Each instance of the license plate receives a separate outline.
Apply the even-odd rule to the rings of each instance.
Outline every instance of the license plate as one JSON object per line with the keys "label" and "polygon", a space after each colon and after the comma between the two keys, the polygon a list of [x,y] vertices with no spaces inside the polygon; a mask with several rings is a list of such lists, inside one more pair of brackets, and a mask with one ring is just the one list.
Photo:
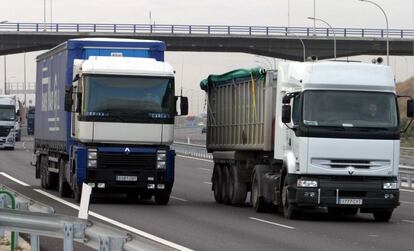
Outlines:
{"label": "license plate", "polygon": [[137,176],[116,176],[116,181],[137,181]]}
{"label": "license plate", "polygon": [[363,204],[363,200],[361,199],[350,199],[344,198],[339,200],[339,204],[344,205],[361,205]]}

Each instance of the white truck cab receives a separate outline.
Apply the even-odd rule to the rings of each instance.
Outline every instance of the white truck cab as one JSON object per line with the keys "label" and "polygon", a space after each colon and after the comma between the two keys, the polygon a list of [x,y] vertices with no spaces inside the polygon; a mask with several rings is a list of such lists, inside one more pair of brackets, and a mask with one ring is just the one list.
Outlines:
{"label": "white truck cab", "polygon": [[16,126],[18,123],[17,119],[16,104],[17,106],[16,96],[12,95],[0,95],[0,149],[8,149],[13,150],[15,146]]}

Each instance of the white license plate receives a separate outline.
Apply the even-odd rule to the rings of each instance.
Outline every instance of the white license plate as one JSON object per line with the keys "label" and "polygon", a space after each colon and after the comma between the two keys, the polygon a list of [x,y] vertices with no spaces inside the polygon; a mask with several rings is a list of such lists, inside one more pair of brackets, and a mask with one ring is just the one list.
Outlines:
{"label": "white license plate", "polygon": [[346,199],[344,198],[339,200],[339,204],[344,205],[361,205],[363,204],[363,200],[361,199]]}
{"label": "white license plate", "polygon": [[137,181],[137,176],[116,176],[116,181]]}

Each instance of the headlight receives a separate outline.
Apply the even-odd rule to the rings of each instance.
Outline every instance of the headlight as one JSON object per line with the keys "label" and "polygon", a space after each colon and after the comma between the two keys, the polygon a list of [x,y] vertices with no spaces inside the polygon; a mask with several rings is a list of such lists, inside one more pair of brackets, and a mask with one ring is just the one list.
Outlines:
{"label": "headlight", "polygon": [[166,159],[166,153],[158,153],[157,156],[157,161],[165,161]]}
{"label": "headlight", "polygon": [[7,139],[7,142],[10,143],[14,142],[14,137],[11,137]]}
{"label": "headlight", "polygon": [[163,162],[158,162],[157,165],[157,169],[165,169],[166,163],[165,165],[165,161],[161,161]]}
{"label": "headlight", "polygon": [[97,160],[88,160],[88,167],[96,167],[97,165]]}
{"label": "headlight", "polygon": [[386,190],[391,189],[398,189],[398,183],[396,182],[385,182],[387,183],[383,183],[383,189],[388,189]]}
{"label": "headlight", "polygon": [[166,151],[164,150],[158,150],[157,153],[157,169],[165,169],[166,165]]}
{"label": "headlight", "polygon": [[89,160],[93,159],[97,159],[97,152],[95,151],[89,151],[88,154],[88,159],[91,159]]}
{"label": "headlight", "polygon": [[310,180],[302,178],[297,180],[297,187],[307,187],[314,188],[318,187],[318,181],[314,180]]}

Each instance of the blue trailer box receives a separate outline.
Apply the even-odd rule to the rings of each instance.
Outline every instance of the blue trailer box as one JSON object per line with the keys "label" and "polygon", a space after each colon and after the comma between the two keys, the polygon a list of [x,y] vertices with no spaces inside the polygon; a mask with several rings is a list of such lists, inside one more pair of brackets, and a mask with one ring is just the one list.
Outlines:
{"label": "blue trailer box", "polygon": [[[115,172],[121,173],[120,175],[136,175],[120,177],[133,177],[138,185],[133,186],[129,181],[130,189],[138,187],[143,190],[151,188],[151,193],[143,193],[138,196],[149,198],[154,194],[158,204],[167,204],[174,180],[174,151],[170,149],[168,144],[158,143],[151,145],[141,145],[113,144],[94,142],[95,156],[112,156],[116,159],[122,157],[118,155],[127,151],[133,158],[133,154],[151,154],[151,160],[154,166],[147,170],[140,169],[137,163],[137,169],[132,169],[133,165],[122,174],[121,170],[99,172],[99,167],[88,171],[90,146],[74,141],[71,134],[71,124],[73,113],[65,111],[65,92],[72,87],[74,79],[73,72],[74,59],[88,59],[95,56],[151,58],[163,62],[165,46],[164,42],[143,40],[125,39],[94,38],[90,39],[71,39],[42,54],[37,57],[36,97],[35,116],[35,152],[37,156],[36,165],[36,177],[41,179],[42,187],[47,188],[57,185],[61,196],[68,196],[69,192],[79,196],[78,186],[92,178],[92,185],[98,186],[98,179],[106,179],[108,191],[111,185],[119,185],[118,178],[114,179]],[[160,193],[157,200],[157,188],[164,189],[169,189],[168,197]],[[156,188],[151,184],[147,186],[147,181],[154,181]],[[165,162],[159,170],[160,160]],[[158,180],[162,181],[163,185],[157,184]],[[119,187],[124,190],[129,186]],[[173,88],[173,74],[172,76],[171,84]],[[170,91],[174,96],[174,88]]]}

